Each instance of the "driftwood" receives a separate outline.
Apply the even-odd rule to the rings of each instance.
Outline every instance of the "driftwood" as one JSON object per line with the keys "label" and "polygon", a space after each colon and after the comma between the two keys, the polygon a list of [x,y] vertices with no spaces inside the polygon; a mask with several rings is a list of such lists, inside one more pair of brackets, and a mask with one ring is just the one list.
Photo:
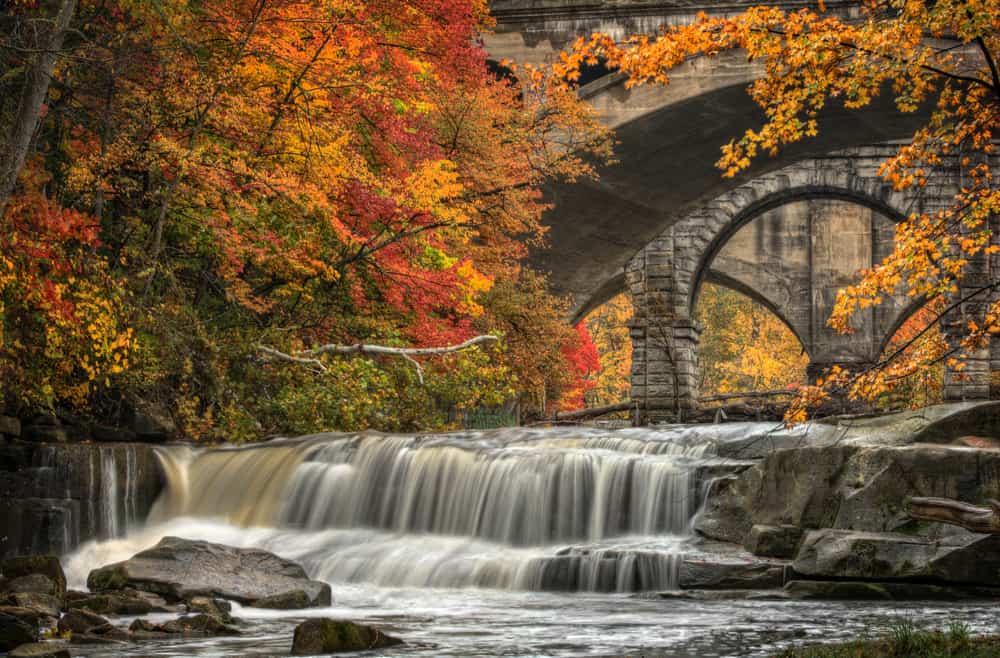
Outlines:
{"label": "driftwood", "polygon": [[942,522],[961,527],[974,532],[992,534],[1000,534],[1000,501],[989,499],[989,507],[982,507],[951,499],[926,497],[914,497],[909,500],[907,507],[907,512],[910,517],[917,520]]}
{"label": "driftwood", "polygon": [[780,390],[758,391],[729,393],[701,397],[697,400],[701,403],[721,401],[733,399],[751,399],[766,398],[784,396],[793,396],[797,394],[795,391],[785,390]]}
{"label": "driftwood", "polygon": [[414,366],[420,383],[424,383],[422,364],[412,357],[421,356],[442,355],[461,351],[483,343],[499,341],[499,337],[490,335],[480,335],[455,345],[432,348],[412,348],[392,347],[359,343],[351,345],[329,344],[288,354],[266,345],[256,345],[257,349],[269,358],[312,366],[323,372],[327,370],[326,365],[316,357],[325,354],[345,355],[350,354],[373,354],[399,357],[408,361]]}
{"label": "driftwood", "polygon": [[631,410],[632,403],[626,401],[613,404],[576,410],[568,412],[559,412],[550,420],[559,421],[572,421],[599,417],[605,415],[612,413]]}

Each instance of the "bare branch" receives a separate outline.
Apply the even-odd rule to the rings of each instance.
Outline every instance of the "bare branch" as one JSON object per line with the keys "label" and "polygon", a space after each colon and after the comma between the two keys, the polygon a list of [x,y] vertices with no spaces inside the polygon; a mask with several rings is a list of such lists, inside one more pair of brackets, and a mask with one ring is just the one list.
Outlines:
{"label": "bare branch", "polygon": [[455,345],[432,348],[409,348],[364,344],[343,345],[339,344],[328,344],[315,348],[288,354],[271,347],[257,344],[257,349],[269,357],[285,361],[319,367],[321,371],[326,372],[327,368],[317,356],[324,354],[344,355],[361,353],[400,357],[411,363],[414,367],[420,385],[424,384],[424,367],[413,357],[418,356],[441,355],[458,352],[480,344],[499,341],[499,337],[491,335],[480,335]]}

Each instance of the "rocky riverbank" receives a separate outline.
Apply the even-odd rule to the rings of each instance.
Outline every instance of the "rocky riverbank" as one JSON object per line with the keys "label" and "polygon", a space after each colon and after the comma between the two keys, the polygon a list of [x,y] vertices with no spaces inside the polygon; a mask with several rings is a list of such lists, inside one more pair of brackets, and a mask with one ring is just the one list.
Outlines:
{"label": "rocky riverbank", "polygon": [[[154,547],[139,553],[130,559],[94,570],[88,579],[89,592],[68,590],[65,576],[58,560],[50,556],[30,556],[4,560],[0,566],[0,650],[15,658],[31,656],[61,658],[70,656],[69,645],[103,645],[116,646],[175,637],[189,638],[240,635],[246,623],[231,615],[231,601],[259,608],[282,610],[329,606],[332,602],[330,585],[309,579],[300,565],[260,549],[240,549],[202,541],[167,537]],[[393,646],[402,642],[371,627],[343,620],[311,619],[297,627],[290,652],[294,655],[310,655]],[[166,621],[149,620],[143,616],[164,612],[174,617]],[[117,620],[122,617],[136,618],[126,625]]]}
{"label": "rocky riverbank", "polygon": [[731,471],[712,480],[703,511],[693,525],[706,553],[686,558],[679,585],[684,590],[729,589],[775,590],[786,597],[848,599],[935,599],[1000,598],[1000,537],[978,534],[951,525],[914,520],[905,513],[907,499],[918,496],[952,498],[978,504],[1000,496],[1000,404],[949,405],[882,417],[816,423],[800,432],[783,430],[719,442],[718,454],[739,460],[731,463]]}

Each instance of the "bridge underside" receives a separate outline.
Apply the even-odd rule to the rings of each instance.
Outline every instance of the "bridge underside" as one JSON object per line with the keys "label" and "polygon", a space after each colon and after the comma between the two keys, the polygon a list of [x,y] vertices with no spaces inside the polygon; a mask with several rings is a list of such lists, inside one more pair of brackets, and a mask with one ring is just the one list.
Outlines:
{"label": "bridge underside", "polygon": [[[775,312],[799,338],[810,357],[812,374],[833,363],[857,367],[877,361],[895,330],[920,306],[901,294],[858,316],[856,333],[846,337],[833,333],[826,323],[838,289],[852,281],[857,269],[877,263],[891,248],[894,222],[912,212],[933,209],[947,203],[956,189],[955,169],[943,168],[919,195],[901,195],[887,188],[877,176],[877,166],[893,149],[889,142],[908,139],[927,119],[926,112],[898,113],[888,92],[865,108],[848,110],[832,102],[820,115],[818,137],[783,149],[776,158],[761,157],[736,178],[724,179],[715,165],[722,145],[765,121],[763,113],[747,94],[747,86],[761,74],[760,62],[749,62],[743,52],[731,52],[688,62],[671,71],[671,84],[626,88],[624,77],[612,73],[582,86],[579,92],[616,133],[615,164],[602,168],[600,180],[550,186],[547,192],[554,209],[544,218],[549,230],[546,246],[531,253],[531,264],[549,274],[552,290],[574,299],[573,322],[615,295],[627,289],[634,302],[632,396],[646,419],[668,418],[697,404],[696,372],[699,332],[692,315],[701,284],[709,280],[741,291]],[[634,33],[654,33],[661,25],[689,23],[698,10],[722,16],[754,3],[750,0],[735,0],[724,5],[657,0],[639,3],[599,0],[580,4],[571,0],[493,0],[490,7],[499,24],[484,42],[491,57],[525,63],[551,62],[578,37],[601,31],[619,39]],[[1000,340],[997,346],[970,353],[966,376],[946,372],[946,399],[975,399],[989,396],[990,371],[1000,369]],[[951,340],[988,300],[975,299],[956,308],[945,321]],[[970,287],[1000,273],[1000,260],[990,263],[985,257],[971,264]],[[849,20],[861,15],[857,0],[828,0],[827,10]],[[789,10],[814,5],[801,0],[779,0]]]}

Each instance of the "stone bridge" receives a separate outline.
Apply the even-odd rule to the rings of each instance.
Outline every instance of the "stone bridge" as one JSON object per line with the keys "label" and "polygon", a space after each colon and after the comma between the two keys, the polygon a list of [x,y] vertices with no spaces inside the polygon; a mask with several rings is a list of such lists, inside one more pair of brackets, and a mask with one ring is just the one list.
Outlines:
{"label": "stone bridge", "polygon": [[[696,60],[673,71],[670,85],[626,88],[624,76],[597,68],[587,71],[580,93],[616,131],[616,164],[602,171],[600,180],[553,186],[548,190],[555,208],[548,214],[549,246],[532,254],[533,265],[549,273],[552,287],[575,300],[574,321],[623,290],[630,293],[634,301],[632,398],[649,420],[674,416],[678,410],[696,406],[698,328],[692,318],[701,283],[708,281],[738,290],[772,310],[796,334],[810,358],[810,375],[834,364],[856,367],[876,362],[894,332],[918,307],[902,294],[858,316],[851,336],[836,335],[826,324],[838,289],[854,280],[856,272],[879,261],[892,248],[893,224],[910,213],[944,206],[960,184],[958,167],[944,165],[920,191],[896,192],[877,177],[878,164],[892,151],[892,141],[908,138],[924,116],[900,114],[884,100],[860,111],[831,106],[820,117],[820,136],[782,151],[776,158],[762,158],[736,179],[723,179],[714,165],[721,145],[762,121],[763,115],[745,91],[761,70],[737,52],[714,58]],[[495,0],[490,4],[498,26],[484,41],[491,58],[534,63],[549,62],[577,38],[599,30],[620,37],[691,21],[697,11],[728,15],[755,3],[744,0],[700,4],[682,0]],[[946,399],[988,398],[991,369],[1000,369],[1000,340],[995,347],[970,355],[965,377],[946,372]],[[985,300],[963,305],[946,318],[945,329],[958,334],[965,315],[980,310]],[[996,262],[973,262],[969,286],[1000,272]],[[860,15],[859,1],[827,1],[827,9],[849,19]],[[815,4],[789,0],[769,3],[792,9]]]}

